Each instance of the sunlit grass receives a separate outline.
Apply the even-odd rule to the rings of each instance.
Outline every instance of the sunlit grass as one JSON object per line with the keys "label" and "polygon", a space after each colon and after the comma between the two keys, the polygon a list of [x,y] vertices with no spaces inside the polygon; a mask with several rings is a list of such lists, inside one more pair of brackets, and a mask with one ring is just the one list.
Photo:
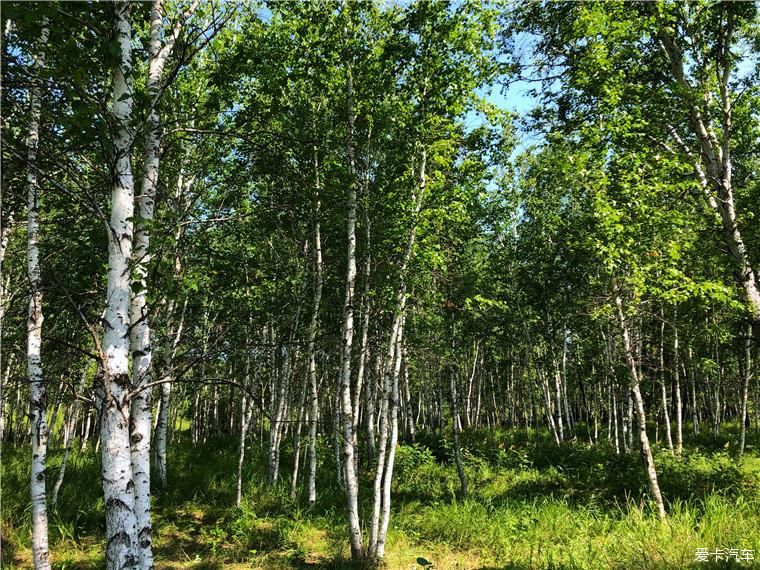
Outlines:
{"label": "sunlit grass", "polygon": [[[470,482],[470,497],[462,500],[448,445],[443,438],[421,435],[421,444],[398,448],[393,512],[386,550],[388,568],[415,568],[417,556],[433,562],[436,568],[693,568],[727,567],[694,562],[696,548],[752,549],[760,558],[760,456],[754,451],[739,459],[721,444],[692,446],[679,458],[658,447],[656,458],[670,516],[667,523],[659,522],[647,498],[646,486],[636,454],[617,456],[607,445],[527,443],[513,433],[464,433],[466,471]],[[340,488],[334,482],[329,450],[324,448],[318,505],[312,510],[288,498],[289,479],[274,487],[266,485],[264,452],[254,443],[245,472],[244,499],[240,508],[235,508],[235,441],[231,439],[212,442],[194,449],[184,440],[170,452],[169,490],[156,490],[153,505],[156,568],[350,568]],[[92,452],[73,454],[58,506],[49,516],[54,569],[103,568],[104,512],[99,483],[99,458]],[[3,456],[3,508],[4,568],[27,568],[30,564],[29,502],[27,496],[28,450],[7,448]],[[288,476],[291,454],[285,449],[282,460],[283,474]],[[361,499],[365,514],[371,499],[366,489]],[[50,473],[54,476],[59,458],[52,453]]]}

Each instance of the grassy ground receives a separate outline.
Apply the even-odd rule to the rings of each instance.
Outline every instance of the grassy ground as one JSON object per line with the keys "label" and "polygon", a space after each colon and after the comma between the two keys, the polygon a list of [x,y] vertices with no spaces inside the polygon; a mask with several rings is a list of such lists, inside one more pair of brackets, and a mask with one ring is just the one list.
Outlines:
{"label": "grassy ground", "polygon": [[[422,435],[415,446],[400,446],[397,453],[393,513],[386,554],[389,568],[416,569],[418,556],[433,562],[433,568],[523,569],[534,568],[600,569],[753,567],[751,562],[695,562],[696,548],[749,549],[760,560],[760,455],[752,448],[742,459],[732,455],[733,437],[692,441],[680,459],[659,448],[655,456],[670,515],[668,524],[659,523],[646,499],[646,486],[637,454],[618,456],[606,445],[591,447],[579,442],[556,446],[547,441],[526,442],[521,432],[471,432],[462,435],[471,495],[466,501],[457,496],[458,480],[450,459],[451,449],[440,438]],[[236,445],[232,439],[220,439],[194,449],[185,441],[170,450],[170,489],[154,495],[154,542],[157,569],[348,568],[348,548],[339,487],[331,482],[336,468],[328,462],[320,474],[318,506],[311,511],[288,499],[289,480],[274,488],[264,485],[263,454],[254,444],[247,470],[243,507],[235,508]],[[91,453],[73,455],[57,508],[51,511],[50,524],[54,569],[94,569],[103,567],[103,511],[98,458]],[[4,569],[30,568],[29,500],[27,490],[28,450],[5,447],[3,454],[2,520]],[[286,449],[282,462],[284,475],[290,472],[291,458]],[[57,454],[51,454],[51,479],[56,475]],[[365,514],[371,497],[363,496]],[[320,456],[333,457],[328,448]]]}

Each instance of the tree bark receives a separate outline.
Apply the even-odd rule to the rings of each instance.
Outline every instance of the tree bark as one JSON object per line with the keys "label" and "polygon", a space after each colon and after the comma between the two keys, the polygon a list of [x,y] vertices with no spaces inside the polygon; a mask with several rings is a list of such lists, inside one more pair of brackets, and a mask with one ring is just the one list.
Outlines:
{"label": "tree bark", "polygon": [[[130,348],[132,356],[132,383],[135,390],[131,405],[131,457],[135,490],[135,511],[137,519],[139,567],[144,569],[153,568],[152,544],[152,529],[150,513],[150,458],[152,390],[140,388],[152,381],[151,371],[152,351],[150,339],[151,334],[148,317],[146,278],[151,257],[150,248],[150,228],[153,221],[156,189],[158,184],[160,151],[160,118],[155,103],[148,116],[145,133],[143,161],[143,174],[140,193],[136,197],[136,220],[134,238],[133,263],[134,270],[133,293],[130,309]],[[151,100],[157,98],[161,87],[165,58],[161,49],[161,37],[163,25],[163,0],[154,0],[151,6],[147,92]]]}
{"label": "tree bark", "polygon": [[[148,569],[153,567],[151,514],[150,509],[150,460],[152,389],[140,389],[151,382],[151,369],[152,351],[150,339],[151,334],[147,304],[147,276],[150,259],[150,228],[153,222],[155,198],[159,175],[161,126],[158,103],[162,87],[164,66],[185,21],[198,6],[199,0],[195,1],[173,28],[166,44],[162,46],[164,0],[154,0],[151,6],[148,72],[146,88],[151,106],[145,131],[141,192],[136,198],[137,212],[134,239],[133,261],[134,269],[134,290],[130,310],[131,327],[130,332],[130,346],[133,362],[133,386],[136,391],[131,402],[131,457],[135,490],[135,510],[137,519],[139,568]],[[165,389],[167,405],[170,387]],[[165,461],[161,473],[165,481]]]}
{"label": "tree bark", "polygon": [[422,148],[418,185],[412,193],[412,201],[414,205],[413,217],[399,271],[399,284],[393,316],[383,383],[383,396],[380,407],[380,437],[375,475],[373,511],[370,528],[369,549],[369,558],[377,560],[384,558],[384,547],[390,515],[390,494],[398,432],[399,381],[401,361],[401,352],[407,293],[407,271],[414,249],[418,217],[426,187],[427,152]]}
{"label": "tree bark", "polygon": [[[459,412],[458,407],[458,395],[455,368],[452,364],[450,375],[450,388],[452,424],[452,434],[454,458],[460,483],[461,497],[466,500],[468,493],[468,486],[462,460],[459,438],[459,431],[460,431],[458,419]],[[473,366],[473,374],[477,361],[477,352],[476,350]],[[452,327],[452,349],[453,347],[454,331]]]}
{"label": "tree bark", "polygon": [[665,328],[664,311],[661,310],[660,342],[659,349],[659,374],[663,412],[666,441],[669,450],[673,453],[673,445],[671,427],[668,406],[665,369],[664,346]]}
{"label": "tree bark", "polygon": [[322,274],[323,268],[320,223],[320,211],[321,207],[320,194],[321,188],[320,183],[319,154],[315,144],[313,151],[313,160],[315,183],[314,206],[314,245],[313,243],[315,280],[314,287],[314,298],[311,318],[308,335],[307,354],[310,402],[309,421],[309,440],[308,449],[309,469],[307,483],[307,493],[309,506],[313,506],[316,501],[316,482],[317,460],[316,445],[319,410],[316,364],[316,337],[319,324],[319,314],[322,296],[323,280]]}
{"label": "tree bark", "polygon": [[132,470],[130,436],[129,320],[131,289],[129,264],[132,256],[134,197],[134,184],[130,160],[132,104],[133,106],[131,34],[131,6],[128,1],[118,0],[114,2],[114,29],[118,50],[118,58],[113,73],[113,185],[111,195],[111,216],[108,229],[109,262],[103,346],[102,367],[104,388],[101,409],[101,428],[100,433],[106,516],[106,565],[109,570],[115,570],[137,566],[139,561],[134,486]]}
{"label": "tree bark", "polygon": [[163,369],[161,377],[159,409],[156,417],[155,436],[155,465],[161,487],[167,488],[167,450],[171,395],[172,391],[172,367],[173,359],[180,341],[184,324],[184,317],[188,301],[185,299],[180,319],[175,331],[174,322],[176,303],[173,299],[169,301],[167,312],[167,327],[163,359]]}
{"label": "tree bark", "polygon": [[617,316],[623,342],[623,348],[631,377],[631,391],[635,405],[636,414],[638,422],[639,438],[641,456],[647,477],[651,496],[655,503],[660,519],[664,521],[667,517],[657,477],[656,469],[646,430],[646,418],[644,404],[640,389],[640,380],[638,368],[635,359],[628,326],[623,306],[622,297],[616,285],[613,281],[613,291],[614,299],[617,310]]}
{"label": "tree bark", "polygon": [[353,429],[353,405],[351,393],[351,357],[354,332],[354,314],[356,269],[356,225],[357,197],[354,148],[355,118],[353,94],[353,77],[350,65],[346,65],[347,120],[348,128],[346,147],[347,166],[349,183],[347,198],[347,264],[345,296],[343,307],[342,344],[340,372],[340,409],[342,429],[342,443],[343,465],[347,517],[351,547],[352,559],[357,560],[363,558],[363,547],[358,508],[358,480],[356,468]]}
{"label": "tree bark", "polygon": [[[683,450],[683,406],[681,393],[680,378],[679,343],[678,328],[674,325],[673,352],[673,369],[675,389],[676,407],[676,441],[675,450],[677,455],[681,455]],[[673,318],[677,320],[677,312]]]}
{"label": "tree bark", "polygon": [[[66,420],[64,430],[64,454],[56,481],[53,490],[51,498],[51,505],[56,506],[58,495],[63,482],[71,447],[73,441],[81,407],[81,402],[76,396],[70,410],[68,419]],[[83,369],[79,385],[77,389],[77,394],[81,393],[85,385],[89,363]]]}
{"label": "tree bark", "polygon": [[32,551],[35,570],[50,569],[46,494],[46,462],[48,438],[48,427],[46,422],[47,396],[43,373],[41,351],[43,318],[42,303],[43,298],[39,246],[39,190],[37,161],[40,133],[41,99],[41,81],[39,75],[45,64],[45,50],[49,35],[49,22],[45,16],[38,40],[34,62],[30,102],[31,116],[27,140],[27,155],[28,169],[27,176],[28,198],[27,241],[27,269],[29,281],[29,291],[27,330],[27,362],[30,402],[31,451],[30,484],[32,513]]}
{"label": "tree bark", "polygon": [[396,448],[398,440],[399,381],[402,358],[402,348],[405,316],[401,314],[395,341],[396,343],[392,375],[392,383],[389,398],[389,420],[390,438],[383,476],[382,502],[379,531],[376,540],[376,546],[373,555],[378,559],[384,559],[384,551],[390,517],[391,489]]}
{"label": "tree bark", "polygon": [[728,12],[728,18],[716,50],[715,76],[717,80],[721,107],[716,116],[720,117],[721,140],[719,141],[709,117],[700,109],[697,97],[692,96],[694,88],[686,73],[684,57],[672,28],[663,26],[658,31],[658,38],[671,66],[671,73],[688,95],[685,102],[692,131],[699,144],[699,157],[685,145],[682,138],[671,128],[671,133],[689,156],[708,205],[719,214],[726,243],[736,265],[736,278],[746,300],[755,322],[760,321],[760,291],[757,272],[750,259],[737,219],[735,207],[731,153],[731,139],[733,131],[733,116],[732,95],[730,91],[731,69],[734,59],[730,54],[734,23],[732,15]]}
{"label": "tree bark", "polygon": [[[251,422],[252,414],[255,403],[255,399],[243,395],[241,410],[241,426],[239,447],[238,454],[237,477],[236,507],[240,508],[242,497],[242,472],[244,464],[246,443],[247,436]],[[247,350],[246,363],[245,380],[246,386],[250,386],[250,350]]]}
{"label": "tree bark", "polygon": [[409,382],[409,361],[408,361],[406,345],[402,345],[402,361],[404,365],[403,370],[403,384],[404,398],[406,410],[405,409],[406,420],[405,429],[408,440],[414,443],[416,430],[414,412],[411,399],[411,394]]}
{"label": "tree bark", "polygon": [[[161,375],[160,396],[159,409],[156,417],[155,434],[155,464],[161,487],[166,489],[167,483],[167,449],[170,414],[170,407],[173,379],[173,361],[183,333],[185,314],[189,298],[185,298],[179,322],[175,328],[176,299],[170,299],[167,308],[167,318],[166,337],[164,341],[163,368]],[[174,234],[173,255],[173,272],[172,277],[175,282],[180,279],[182,272],[182,263],[180,253],[180,243],[184,234],[184,225],[178,224]],[[194,177],[186,177],[181,165],[175,192],[175,197],[179,203],[183,203],[186,209],[189,205],[189,193],[195,179]]]}
{"label": "tree bark", "polygon": [[[363,190],[364,204],[365,250],[366,248],[363,271],[363,289],[361,305],[362,316],[361,335],[359,353],[359,359],[352,405],[353,411],[353,426],[354,448],[358,452],[358,439],[361,398],[363,392],[366,367],[366,362],[368,355],[369,321],[371,305],[370,300],[371,252],[371,232],[369,210],[369,187],[370,177],[369,168],[364,177]],[[371,142],[372,132],[370,127],[367,137],[367,151],[368,161],[371,154]],[[355,469],[359,470],[359,457],[355,463]]]}
{"label": "tree bark", "polygon": [[752,323],[747,323],[745,327],[744,350],[744,366],[742,382],[741,407],[740,419],[741,423],[740,430],[739,453],[743,455],[745,446],[746,438],[749,387],[752,376],[752,357],[751,353],[752,333]]}

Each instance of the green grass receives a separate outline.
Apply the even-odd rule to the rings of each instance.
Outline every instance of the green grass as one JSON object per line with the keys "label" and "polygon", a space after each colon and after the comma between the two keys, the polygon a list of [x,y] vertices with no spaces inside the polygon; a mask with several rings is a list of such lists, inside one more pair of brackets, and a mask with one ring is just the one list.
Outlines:
{"label": "green grass", "polygon": [[[386,555],[390,568],[414,568],[416,557],[424,557],[438,568],[579,568],[723,568],[731,566],[694,562],[696,548],[751,548],[760,559],[760,457],[754,449],[741,458],[732,455],[732,434],[692,443],[680,458],[656,447],[657,466],[670,517],[665,525],[657,519],[646,496],[646,485],[637,454],[616,456],[610,446],[569,443],[557,446],[541,437],[528,442],[520,432],[470,432],[462,436],[471,496],[462,500],[449,444],[442,438],[422,433],[416,446],[401,445],[397,452],[393,512]],[[318,504],[312,511],[288,497],[292,450],[283,451],[282,470],[287,479],[273,488],[265,484],[265,453],[254,444],[245,469],[244,502],[235,509],[236,444],[232,438],[216,440],[194,449],[184,440],[170,451],[169,468],[170,489],[154,495],[154,543],[157,568],[350,568],[340,488],[335,484],[330,441],[322,441]],[[104,512],[99,480],[99,458],[92,453],[73,453],[57,508],[49,513],[54,569],[102,569]],[[14,569],[30,566],[29,502],[27,496],[28,451],[24,448],[6,448],[3,453],[3,568]],[[370,510],[369,471],[364,471],[361,501],[364,514]],[[57,472],[59,453],[50,453],[50,485]]]}

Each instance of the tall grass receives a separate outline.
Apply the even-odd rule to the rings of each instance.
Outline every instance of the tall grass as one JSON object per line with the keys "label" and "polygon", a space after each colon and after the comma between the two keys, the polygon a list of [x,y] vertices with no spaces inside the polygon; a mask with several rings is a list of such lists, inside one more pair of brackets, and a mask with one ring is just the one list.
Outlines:
{"label": "tall grass", "polygon": [[[725,568],[732,562],[696,563],[696,548],[751,549],[760,557],[760,457],[755,450],[739,459],[719,445],[691,445],[680,458],[656,448],[656,460],[670,516],[667,523],[660,523],[648,500],[637,454],[616,456],[610,447],[570,443],[557,446],[538,437],[528,443],[516,432],[463,433],[465,469],[470,482],[471,496],[462,500],[449,446],[444,438],[421,434],[418,445],[401,445],[397,451],[394,500],[387,556],[389,568],[412,568],[418,556],[433,562],[435,568],[611,568]],[[319,503],[308,510],[302,500],[290,501],[288,476],[293,450],[284,449],[282,464],[285,480],[273,487],[266,483],[264,450],[254,443],[244,470],[244,499],[240,508],[235,508],[236,445],[234,439],[222,439],[194,448],[185,440],[170,450],[169,472],[170,488],[154,492],[154,540],[157,568],[350,568],[341,489],[334,481],[329,441],[320,442],[325,463],[319,471]],[[54,568],[102,568],[104,510],[99,479],[99,458],[92,452],[73,453],[57,508],[49,513]],[[7,448],[3,455],[3,568],[29,568],[30,514],[28,495],[28,451],[24,448]],[[371,503],[366,484],[361,499],[365,514]],[[50,479],[56,474],[58,457],[51,454]],[[371,471],[368,464],[361,477],[368,484]]]}

